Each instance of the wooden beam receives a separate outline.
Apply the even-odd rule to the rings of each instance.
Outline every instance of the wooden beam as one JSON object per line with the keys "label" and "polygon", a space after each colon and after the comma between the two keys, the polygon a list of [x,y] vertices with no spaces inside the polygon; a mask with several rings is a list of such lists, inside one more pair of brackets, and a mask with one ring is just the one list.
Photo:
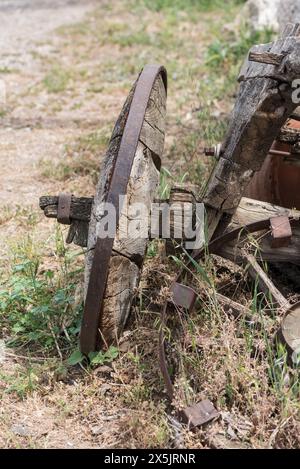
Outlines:
{"label": "wooden beam", "polygon": [[275,65],[279,66],[286,55],[287,54],[278,54],[270,52],[260,52],[250,51],[248,58],[249,61],[266,64]]}

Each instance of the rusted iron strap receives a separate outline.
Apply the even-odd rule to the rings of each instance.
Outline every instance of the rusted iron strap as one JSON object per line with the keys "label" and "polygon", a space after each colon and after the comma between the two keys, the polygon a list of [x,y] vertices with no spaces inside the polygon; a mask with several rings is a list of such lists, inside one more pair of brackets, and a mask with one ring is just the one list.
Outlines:
{"label": "rusted iron strap", "polygon": [[[160,73],[167,91],[167,74],[164,67],[157,65],[146,65],[138,78],[124,130],[112,175],[106,202],[113,205],[116,210],[116,227],[118,226],[119,220],[119,216],[121,209],[119,196],[125,195],[138,142],[144,119],[148,103],[153,86]],[[114,241],[114,237],[101,239],[99,237],[96,242],[84,309],[80,338],[80,346],[81,352],[87,355],[90,351],[95,351],[99,345],[99,329],[101,326],[101,321],[102,303],[105,291],[110,259]]]}
{"label": "rusted iron strap", "polygon": [[[159,359],[160,367],[168,397],[172,401],[174,394],[174,389],[171,377],[169,373],[166,357],[165,348],[166,339],[164,331],[167,325],[167,320],[170,313],[172,302],[174,305],[174,296],[177,305],[185,307],[190,311],[189,304],[193,304],[181,299],[184,297],[184,285],[180,284],[185,273],[193,268],[193,262],[200,260],[206,251],[204,247],[201,249],[195,250],[185,267],[178,273],[175,283],[173,283],[170,290],[175,293],[172,298],[173,301],[167,300],[164,304],[161,310],[161,324],[159,334]],[[198,426],[208,422],[213,419],[217,418],[219,414],[210,401],[205,400],[185,409],[181,413],[181,417],[192,427]],[[270,218],[252,223],[241,228],[240,227],[214,239],[209,243],[207,248],[210,253],[217,253],[220,248],[225,244],[244,234],[248,234],[267,229],[270,229]],[[289,218],[289,222],[292,226],[299,225],[300,221],[295,219]],[[190,287],[185,287],[188,288],[193,291]],[[206,411],[203,411],[206,407]]]}
{"label": "rusted iron strap", "polygon": [[278,248],[287,246],[291,243],[292,233],[290,222],[288,216],[278,216],[270,218],[271,234],[272,238],[271,243],[271,248]]}
{"label": "rusted iron strap", "polygon": [[58,203],[57,220],[59,223],[69,225],[71,224],[70,216],[71,202],[72,198],[72,194],[70,193],[61,192],[58,197]]}

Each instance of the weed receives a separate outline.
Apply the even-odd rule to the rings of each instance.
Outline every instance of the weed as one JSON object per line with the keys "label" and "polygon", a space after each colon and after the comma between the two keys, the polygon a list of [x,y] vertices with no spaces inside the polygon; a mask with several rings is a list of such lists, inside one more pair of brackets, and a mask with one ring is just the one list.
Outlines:
{"label": "weed", "polygon": [[45,87],[49,93],[59,93],[65,91],[69,83],[71,76],[69,71],[65,70],[58,66],[57,66],[50,70],[49,72],[45,77],[43,81],[43,83]]}
{"label": "weed", "polygon": [[[110,346],[107,351],[103,352],[104,351],[94,352],[90,352],[88,356],[90,366],[94,366],[103,365],[111,362],[118,357],[119,352],[117,348],[113,346]],[[72,352],[72,353],[68,359],[67,363],[72,366],[79,364],[86,361],[86,357],[77,349]]]}
{"label": "weed", "polygon": [[271,41],[274,34],[272,31],[267,29],[262,31],[254,32],[244,26],[239,28],[237,32],[229,32],[221,38],[217,38],[208,48],[206,54],[206,65],[214,71],[219,70],[223,72],[229,67],[233,67],[240,64],[242,60],[244,60],[248,51],[254,44],[267,43]]}
{"label": "weed", "polygon": [[61,354],[61,350],[68,349],[76,339],[78,331],[78,320],[80,312],[80,307],[74,307],[74,293],[78,276],[78,271],[69,270],[68,252],[62,244],[62,237],[57,232],[56,241],[56,255],[58,260],[62,259],[60,266],[62,270],[42,269],[41,258],[42,246],[37,245],[30,236],[16,246],[13,255],[13,265],[10,277],[3,285],[0,294],[0,321],[2,333],[9,346],[25,347],[31,350],[39,350],[50,353],[55,350]]}
{"label": "weed", "polygon": [[0,67],[0,74],[7,74],[14,73],[17,71],[14,69],[10,68],[6,66],[2,67]]}
{"label": "weed", "polygon": [[19,366],[15,368],[13,373],[9,373],[0,371],[0,379],[1,387],[4,393],[12,393],[17,394],[18,398],[24,399],[28,393],[30,393],[38,388],[38,384],[39,378],[34,366],[30,365],[26,368]]}

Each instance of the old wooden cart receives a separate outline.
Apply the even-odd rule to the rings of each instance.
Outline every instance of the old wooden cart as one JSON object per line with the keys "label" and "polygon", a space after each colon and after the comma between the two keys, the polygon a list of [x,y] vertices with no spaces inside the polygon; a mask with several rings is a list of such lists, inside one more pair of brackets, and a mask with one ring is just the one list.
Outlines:
{"label": "old wooden cart", "polygon": [[[240,87],[225,140],[222,144],[205,151],[217,159],[203,194],[197,193],[197,189],[188,185],[180,185],[172,189],[168,203],[178,207],[185,203],[190,206],[192,223],[198,223],[193,218],[195,204],[202,201],[205,205],[207,234],[205,242],[199,249],[190,251],[187,266],[192,269],[193,263],[198,262],[206,251],[249,266],[249,274],[258,281],[259,287],[271,296],[283,319],[278,336],[287,347],[292,361],[296,359],[300,344],[300,306],[290,304],[263,271],[260,260],[300,263],[300,212],[299,195],[292,191],[287,195],[284,189],[290,187],[287,178],[277,178],[282,169],[268,166],[268,160],[274,155],[284,168],[290,167],[290,176],[295,174],[300,155],[300,116],[294,96],[295,82],[300,76],[300,25],[288,24],[280,37],[273,43],[255,46],[251,49],[239,75]],[[85,274],[85,304],[80,337],[80,350],[86,354],[115,342],[122,331],[128,317],[138,284],[149,238],[149,221],[159,181],[164,142],[167,92],[167,73],[163,66],[147,65],[142,71],[130,92],[116,123],[105,157],[94,197],[76,197],[70,194],[40,197],[40,205],[46,216],[70,225],[67,241],[86,247]],[[173,386],[166,362],[164,327],[174,304],[187,312],[191,310],[199,293],[183,283],[187,281],[186,269],[182,269],[170,287],[170,296],[162,308],[160,332],[160,365],[169,398],[173,398]],[[211,403],[206,400],[184,410],[182,414],[191,427],[202,424],[216,417],[218,413]],[[225,310],[238,317],[248,318],[250,314],[244,307],[218,293],[218,300]],[[116,208],[115,231],[112,236],[103,236],[107,212],[107,203]],[[243,250],[243,244],[249,233],[264,233],[260,238],[259,260],[255,250]],[[129,218],[144,226],[143,237],[134,228],[130,233],[123,231]],[[131,211],[135,203],[142,203],[146,210],[142,215]],[[156,236],[162,237],[159,215],[154,215],[157,225]],[[299,175],[294,181],[296,188],[300,179]]]}

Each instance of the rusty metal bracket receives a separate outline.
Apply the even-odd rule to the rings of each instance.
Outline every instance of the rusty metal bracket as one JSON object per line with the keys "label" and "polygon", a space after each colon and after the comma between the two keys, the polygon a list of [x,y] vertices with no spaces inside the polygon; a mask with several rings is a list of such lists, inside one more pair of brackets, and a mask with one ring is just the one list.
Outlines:
{"label": "rusty metal bracket", "polygon": [[[125,126],[111,179],[106,201],[114,206],[116,211],[116,227],[118,226],[120,213],[122,208],[120,205],[120,196],[125,195],[137,146],[151,92],[156,79],[160,73],[167,91],[167,74],[165,68],[159,65],[146,65],[142,71],[137,81],[130,108]],[[99,331],[101,327],[102,306],[106,285],[110,259],[114,241],[114,237],[98,238],[96,242],[84,309],[80,338],[80,348],[82,353],[86,355],[98,349],[101,339]]]}
{"label": "rusty metal bracket", "polygon": [[284,247],[289,245],[291,241],[292,235],[291,225],[288,216],[278,216],[270,218],[270,222],[271,234],[272,237],[271,242],[271,248],[277,248]]}
{"label": "rusty metal bracket", "polygon": [[58,203],[57,220],[59,223],[69,225],[71,224],[70,216],[71,202],[72,198],[72,194],[70,193],[61,192],[58,197]]}
{"label": "rusty metal bracket", "polygon": [[205,399],[191,406],[187,407],[180,412],[180,415],[183,421],[183,422],[187,424],[189,430],[192,430],[197,427],[205,424],[213,420],[218,418],[220,414],[219,413],[208,399]]}
{"label": "rusty metal bracket", "polygon": [[182,284],[175,282],[171,287],[172,299],[173,303],[178,306],[186,309],[190,312],[191,312],[194,306],[197,296],[196,292],[191,288]]}

